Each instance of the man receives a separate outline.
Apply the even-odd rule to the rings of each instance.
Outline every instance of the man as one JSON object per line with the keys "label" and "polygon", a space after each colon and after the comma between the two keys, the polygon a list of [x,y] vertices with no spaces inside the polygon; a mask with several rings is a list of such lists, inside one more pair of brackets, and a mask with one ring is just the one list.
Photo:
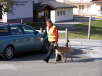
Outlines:
{"label": "man", "polygon": [[[58,30],[56,26],[54,25],[53,24],[51,20],[47,20],[46,22],[47,28],[46,27],[47,32],[48,40],[50,44],[49,49],[49,51],[45,59],[43,60],[48,63],[50,58],[54,51],[55,46],[57,46],[58,38]],[[57,61],[58,61],[58,60],[57,59]]]}

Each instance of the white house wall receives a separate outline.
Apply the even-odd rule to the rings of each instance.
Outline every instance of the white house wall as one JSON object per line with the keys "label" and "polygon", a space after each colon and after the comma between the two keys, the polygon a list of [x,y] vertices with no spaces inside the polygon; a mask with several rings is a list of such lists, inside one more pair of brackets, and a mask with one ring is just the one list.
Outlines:
{"label": "white house wall", "polygon": [[58,2],[62,2],[63,4],[64,0],[55,0]]}
{"label": "white house wall", "polygon": [[17,2],[16,3],[13,7],[13,8],[12,12],[8,13],[7,18],[9,19],[13,19],[26,18],[32,18],[33,16],[33,4],[32,0],[13,0]]}
{"label": "white house wall", "polygon": [[3,15],[2,19],[2,22],[6,23],[7,21],[7,12],[3,13],[2,17]]}
{"label": "white house wall", "polygon": [[[66,21],[73,20],[73,9],[71,8],[67,8],[69,9],[65,9],[64,10],[66,14],[61,16],[58,16],[57,13],[58,11],[62,11],[63,9],[57,9],[55,10],[55,14],[54,13],[53,16],[54,17],[54,14],[55,16],[55,17],[56,18],[52,18],[51,19],[56,22],[59,21]],[[51,15],[52,15],[52,14],[51,13]]]}
{"label": "white house wall", "polygon": [[76,15],[80,14],[81,15],[87,15],[85,16],[91,15],[95,16],[96,14],[97,16],[101,15],[101,6],[95,4],[91,4],[93,5],[90,5],[90,7],[85,7],[84,9],[74,8],[73,10],[73,14]]}
{"label": "white house wall", "polygon": [[95,4],[91,5],[92,6],[88,9],[89,11],[88,12],[89,14],[98,15],[100,14],[100,6],[99,6]]}
{"label": "white house wall", "polygon": [[81,15],[85,15],[90,14],[89,11],[90,6],[88,9],[87,5],[84,9],[74,8],[73,9],[73,14],[76,15],[80,14]]}
{"label": "white house wall", "polygon": [[77,8],[73,8],[73,13],[74,15],[78,15],[78,13],[79,9]]}
{"label": "white house wall", "polygon": [[50,16],[52,17],[50,17],[52,22],[55,22],[55,10],[54,10],[50,12],[52,14]]}
{"label": "white house wall", "polygon": [[61,1],[65,3],[71,3],[69,2],[74,3],[81,3],[79,4],[83,3],[87,3],[86,4],[90,3],[90,7],[89,4],[87,7],[87,5],[83,8],[85,9],[74,8],[73,10],[73,14],[76,15],[81,15],[85,16],[92,15],[98,16],[102,16],[102,14],[101,5],[91,4],[92,0],[62,0],[64,1],[60,0],[56,0],[60,2],[61,2]]}

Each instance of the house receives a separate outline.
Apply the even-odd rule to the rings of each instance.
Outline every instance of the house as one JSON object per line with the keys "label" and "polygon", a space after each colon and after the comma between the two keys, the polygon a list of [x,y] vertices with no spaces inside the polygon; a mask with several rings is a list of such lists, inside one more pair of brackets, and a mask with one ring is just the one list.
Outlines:
{"label": "house", "polygon": [[47,4],[45,4],[41,2],[42,3],[38,2],[40,3],[34,3],[33,10],[33,19],[34,17],[33,21],[37,23],[38,21],[38,23],[42,23],[45,22],[46,19],[50,19],[50,14],[51,10],[55,10],[53,9],[55,8]]}
{"label": "house", "polygon": [[74,6],[69,4],[61,3],[59,2],[49,1],[48,4],[53,6],[55,9],[56,10],[52,10],[51,13],[51,20],[54,22],[58,22],[69,21],[73,20],[73,10]]}
{"label": "house", "polygon": [[102,0],[58,0],[56,1],[60,1],[64,3],[76,5],[74,6],[78,7],[73,9],[73,13],[74,15],[83,16],[96,16],[94,17],[99,16],[101,16],[102,18]]}
{"label": "house", "polygon": [[[39,4],[37,5],[40,6],[40,7],[38,10],[40,11],[38,12],[39,14],[37,15],[41,14],[39,15],[44,15],[44,16],[51,19],[53,23],[54,22],[58,22],[65,21],[73,20],[73,10],[74,6],[69,4],[70,5],[63,3],[57,2],[53,0],[49,1],[50,0],[42,0],[38,1],[39,0],[35,1],[35,4]],[[46,16],[45,14],[47,11],[46,9],[48,9],[43,7],[50,7],[49,8],[50,11],[48,11],[48,14],[49,17]],[[39,10],[40,9],[44,9],[42,10],[43,11]],[[45,17],[44,19],[46,19]],[[36,9],[37,9],[37,8],[36,7]],[[41,6],[42,6],[42,7],[41,7]]]}
{"label": "house", "polygon": [[54,22],[64,21],[73,20],[73,7],[75,6],[68,4],[66,4],[54,1],[55,0],[49,0],[51,1],[47,0],[13,0],[14,2],[14,4],[12,8],[9,10],[12,10],[8,12],[4,12],[2,7],[4,6],[2,4],[0,7],[1,11],[0,13],[3,13],[1,14],[0,15],[0,22],[14,22],[12,23],[23,22],[21,21],[26,22],[43,22],[47,19],[49,18]]}
{"label": "house", "polygon": [[[12,8],[10,10],[12,11],[6,12],[5,12],[2,10],[2,14],[0,14],[0,22],[14,22],[12,23],[24,21],[25,22],[33,21],[33,4],[32,0],[13,0],[14,2],[14,4]],[[2,7],[0,8],[2,9]],[[2,4],[2,6],[3,6],[3,5]]]}
{"label": "house", "polygon": [[[92,0],[92,3],[98,7],[98,10],[96,11],[98,11],[96,15],[96,18],[101,18],[102,20],[102,0]],[[96,9],[96,8],[95,7],[95,9]]]}

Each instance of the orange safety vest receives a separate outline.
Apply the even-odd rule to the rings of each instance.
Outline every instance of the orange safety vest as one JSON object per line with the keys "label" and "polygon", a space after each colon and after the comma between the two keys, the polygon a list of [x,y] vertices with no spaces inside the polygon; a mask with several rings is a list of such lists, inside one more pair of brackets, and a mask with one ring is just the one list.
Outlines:
{"label": "orange safety vest", "polygon": [[49,29],[48,25],[47,28],[48,40],[48,41],[52,42],[55,41],[55,37],[54,32],[55,26],[54,25]]}

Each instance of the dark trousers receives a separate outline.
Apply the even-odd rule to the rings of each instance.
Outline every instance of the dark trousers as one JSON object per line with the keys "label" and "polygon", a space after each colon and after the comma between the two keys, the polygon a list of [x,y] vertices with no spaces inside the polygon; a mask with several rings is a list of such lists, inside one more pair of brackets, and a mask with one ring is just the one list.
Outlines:
{"label": "dark trousers", "polygon": [[46,59],[48,62],[50,58],[54,52],[54,44],[55,43],[51,42],[49,48],[49,50],[45,59]]}

